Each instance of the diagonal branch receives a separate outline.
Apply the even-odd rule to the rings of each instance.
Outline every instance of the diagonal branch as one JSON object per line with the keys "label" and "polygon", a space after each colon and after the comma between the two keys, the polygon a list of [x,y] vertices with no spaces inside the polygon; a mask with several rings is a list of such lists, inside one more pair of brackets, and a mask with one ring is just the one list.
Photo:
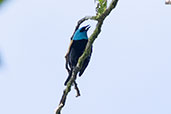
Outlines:
{"label": "diagonal branch", "polygon": [[[98,21],[98,24],[97,22],[96,27],[94,31],[91,35],[88,42],[85,50],[81,57],[79,59],[76,67],[73,69],[72,76],[71,78],[67,84],[67,85],[64,91],[63,90],[63,94],[60,102],[57,109],[56,110],[56,114],[61,114],[61,111],[62,109],[65,105],[66,100],[67,96],[71,89],[72,84],[74,84],[76,79],[77,74],[81,68],[86,57],[88,57],[90,53],[91,47],[93,44],[95,40],[98,36],[100,34],[102,25],[104,20],[116,6],[119,0],[112,0],[112,1],[109,7],[99,16],[88,16],[83,18],[79,21],[78,22],[78,23],[72,36],[71,39],[71,41],[75,32],[83,22],[89,19]],[[70,51],[68,51],[65,57],[66,59],[66,64],[68,61],[68,52]],[[66,70],[68,68],[67,64],[66,66]]]}
{"label": "diagonal branch", "polygon": [[101,32],[101,28],[104,20],[116,6],[119,0],[112,0],[111,4],[110,5],[105,11],[103,14],[102,14],[97,18],[96,19],[98,20],[98,24],[97,22],[96,27],[94,31],[90,37],[85,50],[81,57],[79,59],[77,65],[78,68],[81,68],[83,63],[86,57],[87,58],[89,56],[92,44],[94,43],[94,41],[100,33]]}

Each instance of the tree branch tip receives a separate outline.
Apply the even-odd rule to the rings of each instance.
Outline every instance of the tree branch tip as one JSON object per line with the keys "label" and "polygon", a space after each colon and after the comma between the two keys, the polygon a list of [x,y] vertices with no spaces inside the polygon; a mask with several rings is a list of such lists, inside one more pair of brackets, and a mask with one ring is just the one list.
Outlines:
{"label": "tree branch tip", "polygon": [[85,21],[91,19],[89,20],[93,20],[98,21],[98,17],[96,16],[86,16],[82,18],[78,21],[77,25],[78,24],[79,25]]}
{"label": "tree branch tip", "polygon": [[55,110],[56,114],[60,114],[60,112],[62,108],[64,105],[63,103],[60,103],[57,109]]}

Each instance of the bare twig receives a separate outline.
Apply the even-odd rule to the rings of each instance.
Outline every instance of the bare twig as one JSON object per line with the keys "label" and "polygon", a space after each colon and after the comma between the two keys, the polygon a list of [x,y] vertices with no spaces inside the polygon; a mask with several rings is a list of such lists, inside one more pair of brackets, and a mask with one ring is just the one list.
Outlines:
{"label": "bare twig", "polygon": [[[67,84],[67,85],[64,91],[63,90],[63,94],[60,102],[58,107],[56,111],[56,114],[61,114],[61,111],[62,109],[65,105],[66,100],[67,96],[71,89],[72,84],[74,83],[76,84],[74,84],[76,88],[78,88],[77,85],[75,81],[76,79],[77,74],[81,68],[84,61],[86,57],[88,57],[90,53],[91,47],[94,41],[97,37],[100,34],[102,25],[104,20],[116,6],[119,0],[112,0],[112,1],[109,7],[99,16],[87,16],[78,21],[77,25],[73,34],[71,38],[71,41],[75,32],[83,22],[89,19],[98,21],[98,24],[97,22],[96,27],[94,31],[91,35],[88,42],[85,50],[81,57],[79,59],[77,65],[73,70],[72,72],[72,76],[68,83]],[[68,63],[68,53],[69,53],[68,51],[65,57],[66,58],[66,62],[68,65],[67,61]],[[79,94],[79,89],[78,89],[77,94],[78,95],[79,95],[78,92]],[[67,68],[69,69],[67,65],[66,66],[66,70]],[[70,51],[70,46],[69,49]]]}

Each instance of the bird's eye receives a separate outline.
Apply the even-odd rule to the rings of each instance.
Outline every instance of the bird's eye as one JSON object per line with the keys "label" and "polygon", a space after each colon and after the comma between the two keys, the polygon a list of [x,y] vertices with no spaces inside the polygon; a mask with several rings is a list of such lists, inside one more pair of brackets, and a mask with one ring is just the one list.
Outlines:
{"label": "bird's eye", "polygon": [[86,31],[85,30],[85,28],[81,28],[80,32]]}

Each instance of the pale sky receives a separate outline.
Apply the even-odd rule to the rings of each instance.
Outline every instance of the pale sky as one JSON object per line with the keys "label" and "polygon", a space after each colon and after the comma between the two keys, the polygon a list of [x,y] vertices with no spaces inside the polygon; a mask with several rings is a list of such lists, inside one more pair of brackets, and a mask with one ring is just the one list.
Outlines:
{"label": "pale sky", "polygon": [[[74,88],[69,95],[65,106],[61,114],[171,114],[171,52],[170,54],[171,46],[171,14],[171,5],[166,6],[164,0],[148,0],[140,1],[134,0],[130,1],[120,0],[117,6],[106,19],[103,25],[102,31],[94,45],[92,58],[88,67],[82,77],[77,79],[78,85],[81,91],[81,97],[75,99],[75,92]],[[95,14],[94,6],[95,8],[94,0],[86,0],[82,1],[78,0],[67,1],[57,0],[8,0],[0,9],[0,58],[2,62],[0,68],[0,114],[54,114],[54,110],[58,106],[64,87],[63,83],[67,77],[67,72],[64,67],[65,63],[64,57],[69,45],[70,38],[78,20],[86,15],[91,15]],[[88,34],[91,34],[95,25],[94,22],[88,21],[82,25],[89,24],[92,26]]]}

